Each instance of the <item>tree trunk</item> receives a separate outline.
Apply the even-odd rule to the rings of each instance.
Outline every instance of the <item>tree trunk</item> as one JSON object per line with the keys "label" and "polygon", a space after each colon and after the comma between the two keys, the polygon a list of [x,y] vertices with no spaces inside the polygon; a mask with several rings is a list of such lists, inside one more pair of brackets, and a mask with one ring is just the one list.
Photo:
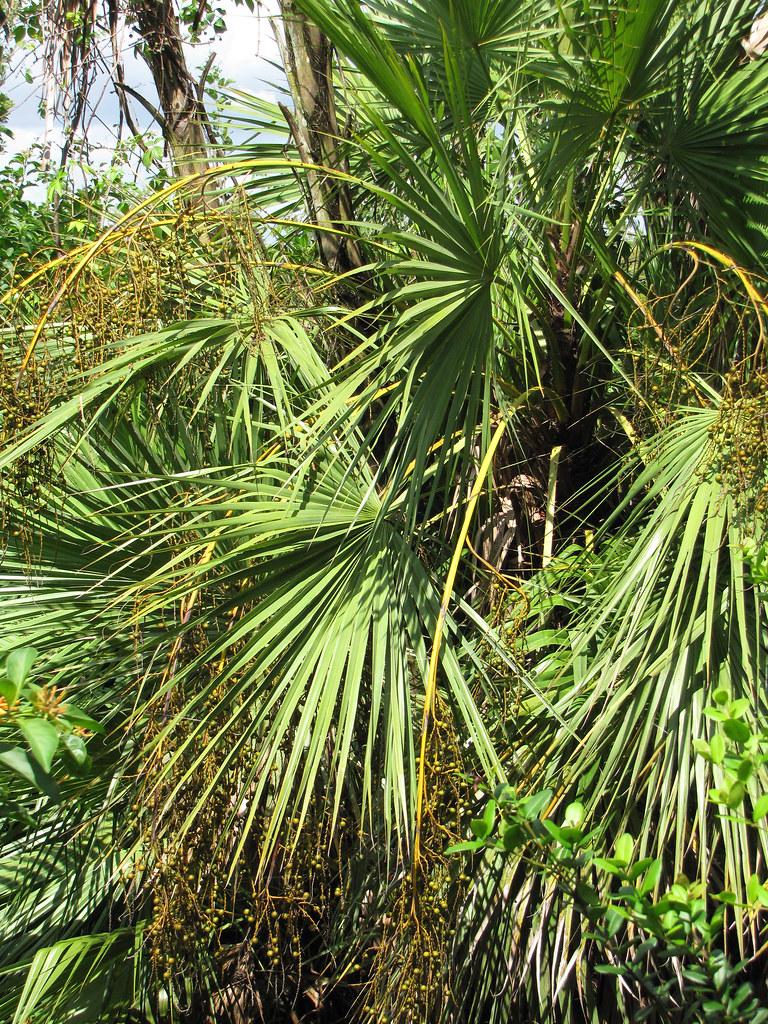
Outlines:
{"label": "tree trunk", "polygon": [[[293,0],[281,0],[281,24],[273,23],[294,106],[293,112],[283,108],[302,162],[326,167],[331,171],[344,171],[334,99],[332,75],[332,50],[328,39],[298,11]],[[317,229],[318,245],[322,261],[334,272],[344,272],[360,268],[364,262],[356,239],[342,233],[350,230],[349,223],[353,218],[351,199],[346,184],[330,175],[307,169],[306,176],[308,189],[307,202],[309,216]]]}
{"label": "tree trunk", "polygon": [[159,100],[162,116],[161,126],[177,175],[183,176],[204,171],[208,166],[204,113],[195,81],[188,69],[184,53],[179,22],[173,6],[173,0],[132,0],[131,13],[145,45],[144,56],[152,74]]}

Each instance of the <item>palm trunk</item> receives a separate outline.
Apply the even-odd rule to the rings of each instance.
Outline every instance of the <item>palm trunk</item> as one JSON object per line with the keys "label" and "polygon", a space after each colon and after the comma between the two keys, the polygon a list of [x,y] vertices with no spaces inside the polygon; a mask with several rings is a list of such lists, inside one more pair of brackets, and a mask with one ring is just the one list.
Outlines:
{"label": "palm trunk", "polygon": [[161,126],[177,175],[184,176],[205,171],[208,166],[204,113],[198,94],[197,84],[188,69],[184,53],[179,22],[171,0],[133,0],[132,11],[138,30],[145,44],[144,55],[153,77],[162,113]]}
{"label": "palm trunk", "polygon": [[[332,75],[332,48],[324,34],[298,11],[293,0],[281,0],[282,23],[275,25],[275,32],[293,101],[293,111],[283,108],[303,163],[323,166],[332,171],[344,171],[334,99]],[[357,241],[346,233],[353,218],[351,199],[346,184],[330,175],[309,168],[306,173],[308,190],[307,203],[309,216],[317,228],[318,246],[322,260],[332,271],[343,272],[360,268],[363,262]]]}

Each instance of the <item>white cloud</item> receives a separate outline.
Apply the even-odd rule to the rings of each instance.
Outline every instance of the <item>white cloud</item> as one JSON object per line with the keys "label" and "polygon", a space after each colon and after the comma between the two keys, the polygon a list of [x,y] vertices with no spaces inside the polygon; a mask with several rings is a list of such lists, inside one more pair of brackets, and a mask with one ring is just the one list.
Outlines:
{"label": "white cloud", "polygon": [[[234,87],[274,101],[277,88],[283,85],[284,77],[274,63],[279,63],[279,51],[268,19],[278,11],[278,0],[266,0],[252,13],[237,5],[234,0],[224,0],[227,31],[214,40],[187,47],[187,59],[192,72],[202,67],[212,51],[216,54],[216,63],[226,78],[232,80]],[[38,109],[41,70],[39,62],[31,54],[25,64],[9,77],[3,88],[15,103],[7,122],[13,133],[0,160],[26,149],[35,142],[43,140],[44,123]],[[118,118],[118,107],[107,77],[103,75],[91,90],[92,101],[101,96],[87,133],[94,146],[93,161],[109,159],[114,148]],[[149,70],[133,48],[137,38],[126,32],[124,53],[127,83],[158,105]],[[143,129],[156,130],[147,113],[134,100],[131,105],[138,124]],[[38,83],[38,88],[25,81],[23,72],[29,69]],[[61,140],[58,133],[50,140],[55,143]]]}
{"label": "white cloud", "polygon": [[[231,0],[227,5],[227,32],[210,47],[217,55],[217,61],[226,75],[237,82],[239,88],[247,88],[246,83],[256,83],[275,77],[275,71],[268,62],[279,62],[279,53],[269,20],[269,9],[260,15],[253,15],[237,7]],[[267,6],[276,7],[276,3]]]}
{"label": "white cloud", "polygon": [[21,152],[28,150],[36,143],[40,141],[40,131],[34,127],[27,127],[22,125],[14,128],[12,137],[5,141],[3,157],[7,159]]}

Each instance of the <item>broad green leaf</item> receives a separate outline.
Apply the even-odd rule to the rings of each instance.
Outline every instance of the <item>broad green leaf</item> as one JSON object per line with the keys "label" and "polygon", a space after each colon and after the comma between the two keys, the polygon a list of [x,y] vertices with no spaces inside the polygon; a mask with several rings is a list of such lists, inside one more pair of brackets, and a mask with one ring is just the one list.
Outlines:
{"label": "broad green leaf", "polygon": [[709,707],[705,707],[703,714],[716,721],[723,722],[727,721],[727,716],[725,712],[717,708]]}
{"label": "broad green leaf", "polygon": [[543,818],[540,822],[552,838],[559,842],[564,842],[565,840],[567,830],[557,825],[549,819]]}
{"label": "broad green leaf", "polygon": [[660,858],[656,858],[648,868],[639,889],[641,895],[648,895],[656,888],[661,874],[662,866],[662,862]]}
{"label": "broad green leaf", "polygon": [[753,904],[757,903],[759,899],[759,895],[762,888],[759,878],[756,874],[752,874],[747,881],[747,888],[746,888],[748,900]]}
{"label": "broad green leaf", "polygon": [[634,850],[634,839],[629,833],[625,833],[620,836],[615,845],[614,856],[616,860],[625,865],[629,864]]}
{"label": "broad green leaf", "polygon": [[83,766],[88,760],[88,751],[84,739],[80,736],[69,733],[65,733],[62,737],[63,745],[78,765]]}
{"label": "broad green leaf", "polygon": [[70,723],[85,729],[91,732],[100,734],[104,732],[104,728],[102,724],[95,720],[73,703],[67,701],[62,708],[62,717]]}
{"label": "broad green leaf", "polygon": [[20,688],[8,679],[0,678],[0,696],[6,703],[7,707],[12,707],[15,703],[19,694]]}
{"label": "broad green leaf", "polygon": [[476,851],[482,848],[483,844],[483,840],[477,839],[479,840],[463,841],[446,847],[445,851],[446,855],[464,852]]}
{"label": "broad green leaf", "polygon": [[736,894],[729,890],[723,890],[715,895],[716,899],[727,905],[735,905],[737,901]]}
{"label": "broad green leaf", "polygon": [[744,784],[738,780],[731,784],[726,793],[726,797],[725,802],[729,808],[734,809],[738,808],[743,802],[746,792]]}
{"label": "broad green leaf", "polygon": [[750,706],[750,701],[746,698],[741,698],[731,702],[728,707],[728,713],[731,718],[742,718]]}
{"label": "broad green leaf", "polygon": [[37,785],[35,767],[39,771],[39,765],[33,766],[28,753],[22,747],[9,747],[5,745],[0,750],[0,762],[34,785]]}
{"label": "broad green leaf", "polygon": [[606,914],[606,929],[609,937],[615,936],[623,926],[626,920],[626,916],[618,907],[611,907]]}
{"label": "broad green leaf", "polygon": [[38,651],[32,647],[23,647],[8,653],[5,664],[5,673],[8,679],[20,690],[27,678],[31,668],[38,656]]}
{"label": "broad green leaf", "polygon": [[715,764],[722,764],[725,756],[725,740],[720,732],[713,734],[709,744],[709,748],[711,761]]}
{"label": "broad green leaf", "polygon": [[634,863],[628,872],[628,877],[630,882],[634,882],[653,862],[653,858],[646,857]]}
{"label": "broad green leaf", "polygon": [[485,806],[481,817],[470,821],[470,827],[474,835],[479,839],[483,840],[489,837],[493,831],[496,815],[496,805],[494,800],[488,800]]}
{"label": "broad green leaf", "polygon": [[502,804],[516,799],[517,795],[516,790],[507,783],[503,783],[494,788],[493,795],[498,804]]}
{"label": "broad green leaf", "polygon": [[624,877],[625,873],[624,869],[626,865],[626,861],[621,861],[616,858],[594,857],[591,863],[598,869],[615,876]]}
{"label": "broad green leaf", "polygon": [[700,738],[698,738],[693,740],[693,747],[696,752],[707,760],[712,762],[713,758],[710,743]]}
{"label": "broad green leaf", "polygon": [[54,756],[59,744],[59,732],[51,722],[41,718],[23,718],[18,721],[18,725],[28,744],[30,751],[45,771],[50,772]]}
{"label": "broad green leaf", "polygon": [[595,907],[601,905],[601,899],[599,893],[591,886],[582,881],[576,883],[575,891],[576,895],[579,900],[588,907]]}
{"label": "broad green leaf", "polygon": [[518,848],[527,838],[525,831],[520,825],[510,824],[503,828],[502,832],[501,843],[503,849],[507,852],[512,852]]}
{"label": "broad green leaf", "polygon": [[768,794],[762,794],[757,800],[754,805],[752,813],[752,820],[756,823],[762,820],[768,813]]}
{"label": "broad green leaf", "polygon": [[584,821],[585,817],[585,809],[584,804],[580,801],[573,801],[567,805],[565,809],[563,822],[565,826],[573,828],[580,828]]}
{"label": "broad green leaf", "polygon": [[723,723],[723,730],[730,740],[742,744],[747,742],[751,736],[751,732],[748,725],[744,722],[738,719],[726,719]]}
{"label": "broad green leaf", "polygon": [[28,752],[20,747],[15,747],[5,744],[0,747],[0,762],[54,801],[59,799],[59,789],[55,782],[41,767],[37,760],[31,758]]}
{"label": "broad green leaf", "polygon": [[550,789],[546,789],[525,799],[520,805],[520,811],[526,819],[531,820],[539,817],[541,813],[548,805],[552,799],[553,791]]}
{"label": "broad green leaf", "polygon": [[[594,968],[595,972],[599,974],[614,977],[623,978],[626,972],[626,968],[607,964],[597,964]],[[613,927],[613,920],[612,918],[608,928]],[[621,926],[621,920],[619,920],[616,930]]]}

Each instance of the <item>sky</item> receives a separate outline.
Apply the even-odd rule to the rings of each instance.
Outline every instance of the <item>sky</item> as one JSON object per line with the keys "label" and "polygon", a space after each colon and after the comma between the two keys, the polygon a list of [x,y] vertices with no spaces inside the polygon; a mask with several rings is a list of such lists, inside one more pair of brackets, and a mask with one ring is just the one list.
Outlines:
{"label": "sky", "polygon": [[[267,0],[262,5],[260,14],[251,13],[231,0],[221,0],[226,12],[227,31],[212,41],[187,46],[187,62],[193,73],[203,66],[212,51],[216,53],[216,65],[225,76],[233,81],[233,87],[275,101],[282,76],[270,63],[279,59],[276,43],[267,18],[277,8],[277,0]],[[42,70],[39,61],[30,54],[17,56],[13,62],[13,70],[2,85],[2,90],[14,104],[7,123],[13,134],[0,155],[0,164],[37,142],[43,142],[45,125],[40,110],[42,91]],[[108,163],[114,148],[119,110],[106,71],[96,81],[90,92],[91,106],[88,136],[94,146],[91,155],[93,163]],[[136,39],[125,34],[123,47],[126,82],[157,106],[157,99],[149,70],[134,49]],[[130,100],[135,120],[142,130],[158,130],[150,116],[135,100]],[[31,72],[32,82],[25,81],[24,70]],[[61,135],[55,132],[52,139],[54,145]]]}

